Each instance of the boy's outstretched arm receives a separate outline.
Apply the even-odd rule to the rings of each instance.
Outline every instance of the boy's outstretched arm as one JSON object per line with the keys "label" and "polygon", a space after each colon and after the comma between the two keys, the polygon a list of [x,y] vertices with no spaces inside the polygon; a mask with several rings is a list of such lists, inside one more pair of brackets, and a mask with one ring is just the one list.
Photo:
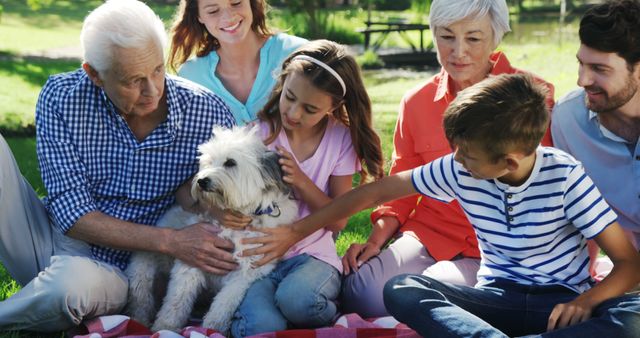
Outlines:
{"label": "boy's outstretched arm", "polygon": [[261,246],[243,251],[242,256],[265,255],[255,265],[260,266],[282,256],[296,243],[328,224],[347,217],[361,210],[379,205],[385,202],[407,196],[416,193],[411,177],[411,170],[386,177],[378,181],[360,186],[337,198],[327,205],[289,226],[282,226],[277,228],[263,229],[250,228],[250,230],[264,232],[265,236],[243,239],[244,244],[261,244]]}
{"label": "boy's outstretched arm", "polygon": [[629,241],[618,223],[614,222],[594,238],[597,244],[602,248],[612,261],[614,266],[610,274],[603,280],[592,288],[568,303],[556,305],[551,313],[548,324],[548,331],[565,327],[585,321],[591,318],[593,309],[605,300],[622,295],[640,283],[640,255]]}

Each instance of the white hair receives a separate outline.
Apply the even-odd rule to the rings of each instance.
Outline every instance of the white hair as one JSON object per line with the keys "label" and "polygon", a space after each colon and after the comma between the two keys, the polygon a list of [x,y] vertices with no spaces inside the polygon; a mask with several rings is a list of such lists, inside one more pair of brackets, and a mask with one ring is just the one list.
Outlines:
{"label": "white hair", "polygon": [[436,39],[436,30],[440,27],[445,27],[464,19],[477,19],[489,15],[494,38],[494,47],[497,47],[501,41],[505,33],[510,32],[509,17],[509,11],[505,0],[433,0],[432,4],[430,8],[429,21],[431,27],[434,43]]}
{"label": "white hair", "polygon": [[163,54],[167,44],[167,37],[164,25],[160,18],[145,4],[136,0],[108,0],[94,10],[85,18],[80,37],[84,55],[84,61],[101,73],[111,68],[114,47],[129,48],[147,48],[150,43],[155,44]]}

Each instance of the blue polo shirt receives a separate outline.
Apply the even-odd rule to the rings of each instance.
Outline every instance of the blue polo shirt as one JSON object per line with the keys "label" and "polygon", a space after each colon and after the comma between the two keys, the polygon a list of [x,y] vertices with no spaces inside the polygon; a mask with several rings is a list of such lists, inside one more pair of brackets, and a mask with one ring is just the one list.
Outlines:
{"label": "blue polo shirt", "polygon": [[629,142],[616,135],[600,124],[597,113],[589,110],[585,104],[585,89],[577,89],[560,99],[555,106],[552,115],[551,131],[555,146],[571,154],[577,159],[583,163],[585,170],[592,179],[604,197],[618,215],[618,221],[623,228],[634,233],[636,243],[640,243],[640,140]]}

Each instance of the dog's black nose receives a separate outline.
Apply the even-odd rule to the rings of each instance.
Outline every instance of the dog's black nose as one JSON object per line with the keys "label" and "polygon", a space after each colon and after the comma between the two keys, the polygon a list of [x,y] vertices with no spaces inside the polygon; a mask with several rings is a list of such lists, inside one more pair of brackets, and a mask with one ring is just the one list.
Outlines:
{"label": "dog's black nose", "polygon": [[198,179],[197,183],[201,188],[206,190],[208,188],[211,181],[210,179],[205,177],[206,178]]}

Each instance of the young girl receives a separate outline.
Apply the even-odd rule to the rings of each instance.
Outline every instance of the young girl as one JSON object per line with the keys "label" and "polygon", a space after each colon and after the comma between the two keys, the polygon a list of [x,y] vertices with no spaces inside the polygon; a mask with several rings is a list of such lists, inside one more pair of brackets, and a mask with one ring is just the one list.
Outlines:
{"label": "young girl", "polygon": [[[278,82],[266,106],[258,114],[260,127],[266,144],[280,153],[284,178],[292,187],[299,202],[301,218],[327,204],[334,198],[351,190],[353,173],[360,171],[363,183],[369,175],[375,179],[383,177],[382,158],[379,138],[371,126],[371,105],[355,60],[338,44],[325,40],[318,40],[305,45],[285,59]],[[332,236],[346,226],[346,218],[338,222],[329,224],[294,245],[270,275],[252,285],[235,315],[231,330],[236,338],[264,332],[282,330],[292,327],[317,327],[330,324],[337,313],[336,300],[340,290],[342,266]]]}

